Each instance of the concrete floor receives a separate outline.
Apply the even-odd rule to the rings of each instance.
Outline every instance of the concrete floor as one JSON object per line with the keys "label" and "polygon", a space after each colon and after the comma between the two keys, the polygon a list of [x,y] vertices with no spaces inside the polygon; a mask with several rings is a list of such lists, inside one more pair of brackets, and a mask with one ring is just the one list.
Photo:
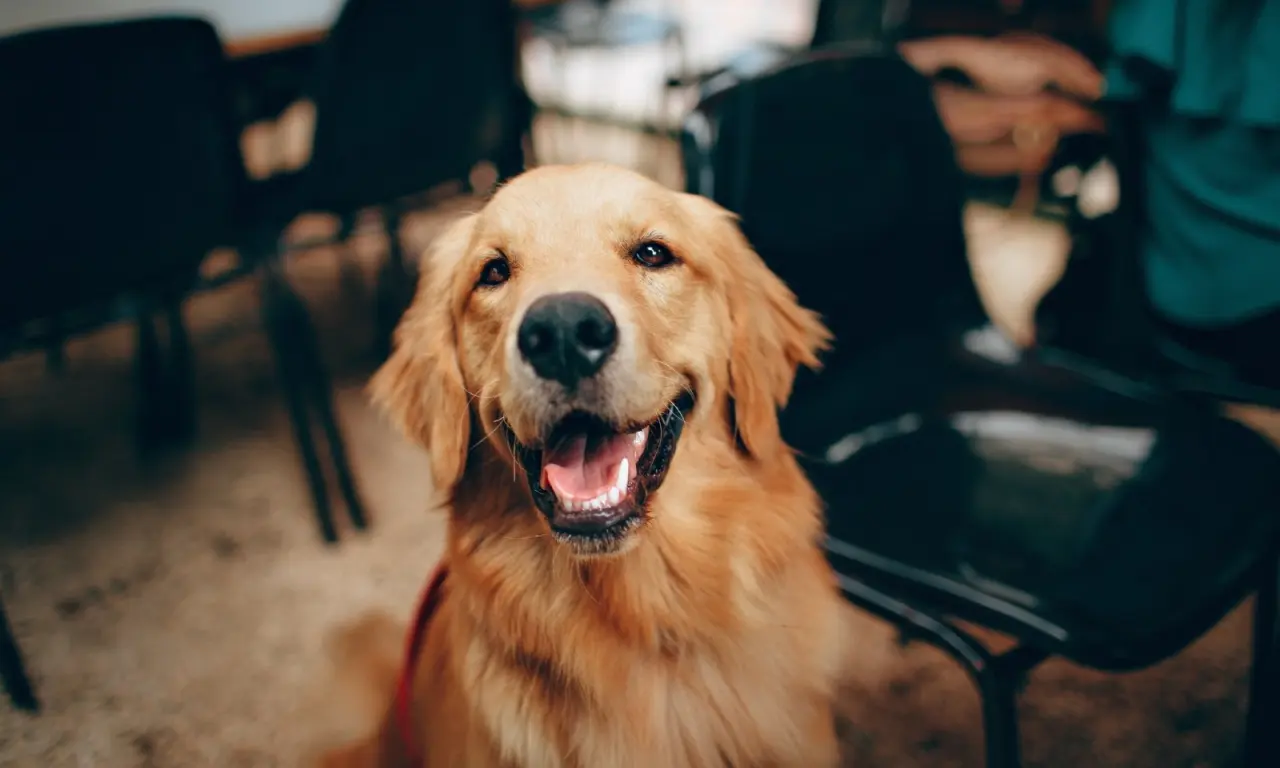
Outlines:
{"label": "concrete floor", "polygon": [[[192,450],[143,462],[132,451],[132,333],[122,326],[72,342],[65,374],[49,375],[40,356],[25,356],[0,364],[0,589],[47,710],[35,718],[0,707],[0,766],[52,768],[172,768],[292,766],[314,737],[335,727],[336,710],[315,698],[323,686],[322,635],[336,623],[374,605],[406,614],[441,548],[442,516],[435,509],[423,455],[396,436],[371,410],[361,391],[371,369],[368,291],[342,289],[336,249],[322,249],[298,258],[294,276],[311,304],[336,381],[338,410],[374,524],[366,535],[348,535],[336,549],[320,543],[257,313],[255,286],[246,282],[194,300],[188,309],[199,370],[200,438]],[[1057,768],[1223,766],[1232,758],[1241,730],[1248,657],[1248,616],[1240,610],[1186,653],[1145,673],[1114,677],[1051,661],[1034,674],[1023,703],[1026,765]],[[854,638],[864,661],[848,705],[857,724],[850,741],[859,766],[981,766],[977,700],[962,672],[938,653],[921,646],[899,648],[887,626],[869,617]],[[1009,219],[998,211],[975,209],[970,213],[971,261],[993,317],[1015,338],[1029,332],[1028,309],[1060,270],[1065,237],[1048,224]],[[650,153],[640,139],[615,131],[542,123],[540,142],[623,162],[645,161],[650,172],[674,183],[680,178],[674,152]],[[350,257],[371,277],[378,238],[359,237]],[[412,222],[406,238],[420,247],[444,215],[436,212]]]}

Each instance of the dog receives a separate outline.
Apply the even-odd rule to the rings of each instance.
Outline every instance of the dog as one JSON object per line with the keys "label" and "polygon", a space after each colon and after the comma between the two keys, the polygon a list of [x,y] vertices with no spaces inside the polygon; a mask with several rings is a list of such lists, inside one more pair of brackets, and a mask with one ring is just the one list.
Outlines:
{"label": "dog", "polygon": [[[324,754],[325,767],[476,766],[587,767],[828,766],[839,764],[834,708],[844,656],[844,606],[821,548],[822,504],[779,432],[778,410],[786,403],[799,365],[816,368],[831,335],[753,251],[730,213],[703,197],[672,191],[636,173],[600,164],[531,169],[499,188],[483,208],[453,224],[426,255],[416,296],[397,329],[393,353],[369,384],[372,396],[400,430],[427,450],[433,483],[447,499],[448,533],[437,603],[405,657],[360,660],[380,682],[386,710],[378,733]],[[344,651],[349,660],[377,644],[368,639]],[[405,677],[399,697],[393,694],[393,668]]]}

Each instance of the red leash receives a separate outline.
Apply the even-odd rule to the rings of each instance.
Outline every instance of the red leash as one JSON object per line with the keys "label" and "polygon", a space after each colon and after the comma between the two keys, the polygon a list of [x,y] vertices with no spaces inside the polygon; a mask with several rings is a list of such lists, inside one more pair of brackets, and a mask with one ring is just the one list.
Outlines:
{"label": "red leash", "polygon": [[421,765],[422,757],[415,743],[412,704],[413,685],[422,644],[431,618],[438,608],[442,597],[442,587],[448,570],[442,561],[434,571],[421,598],[407,639],[401,673],[397,686],[394,705],[395,724],[405,748],[406,753],[414,765]]}

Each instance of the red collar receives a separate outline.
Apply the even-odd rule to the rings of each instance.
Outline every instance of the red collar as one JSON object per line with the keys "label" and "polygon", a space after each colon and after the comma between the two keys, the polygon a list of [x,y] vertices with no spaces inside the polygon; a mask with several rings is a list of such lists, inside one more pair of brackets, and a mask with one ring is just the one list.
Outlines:
{"label": "red collar", "polygon": [[397,685],[394,707],[395,725],[407,754],[414,765],[421,764],[422,758],[414,739],[414,721],[412,709],[413,685],[421,649],[430,620],[437,610],[441,600],[447,569],[442,561],[434,571],[422,595],[407,639],[401,672]]}

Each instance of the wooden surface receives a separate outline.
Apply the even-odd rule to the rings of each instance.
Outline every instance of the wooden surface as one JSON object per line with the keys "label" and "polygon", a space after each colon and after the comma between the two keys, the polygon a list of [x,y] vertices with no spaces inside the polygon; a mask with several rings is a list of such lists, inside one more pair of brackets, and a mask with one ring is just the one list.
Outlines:
{"label": "wooden surface", "polygon": [[328,29],[324,27],[319,27],[257,36],[243,37],[229,40],[224,43],[224,47],[229,57],[236,58],[265,54],[315,44],[324,40],[327,35]]}

